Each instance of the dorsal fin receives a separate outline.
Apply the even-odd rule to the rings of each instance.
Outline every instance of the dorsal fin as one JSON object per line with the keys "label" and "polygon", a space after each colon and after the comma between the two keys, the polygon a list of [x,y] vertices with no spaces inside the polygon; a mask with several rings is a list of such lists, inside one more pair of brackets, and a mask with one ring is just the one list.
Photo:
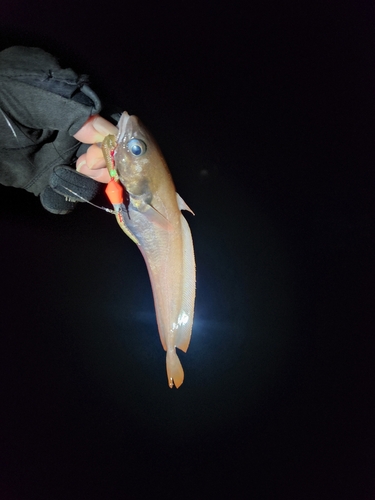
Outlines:
{"label": "dorsal fin", "polygon": [[195,215],[194,213],[186,203],[180,196],[178,193],[176,193],[177,203],[180,210],[186,210]]}

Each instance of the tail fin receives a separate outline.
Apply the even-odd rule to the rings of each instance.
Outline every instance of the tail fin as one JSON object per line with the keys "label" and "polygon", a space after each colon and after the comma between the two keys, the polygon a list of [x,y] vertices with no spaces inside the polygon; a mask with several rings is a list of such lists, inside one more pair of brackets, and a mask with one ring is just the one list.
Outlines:
{"label": "tail fin", "polygon": [[175,348],[172,350],[167,350],[166,361],[167,374],[169,387],[172,388],[174,384],[178,389],[183,382],[184,378],[184,372],[180,361],[178,357]]}

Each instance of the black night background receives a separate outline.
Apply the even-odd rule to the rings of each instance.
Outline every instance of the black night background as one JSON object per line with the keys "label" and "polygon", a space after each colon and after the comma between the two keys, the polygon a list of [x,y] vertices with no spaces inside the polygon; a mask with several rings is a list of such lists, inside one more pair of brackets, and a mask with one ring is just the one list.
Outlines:
{"label": "black night background", "polygon": [[0,185],[0,326],[0,500],[74,500],[89,499],[208,498],[328,500],[371,500],[375,499],[374,420],[374,91],[374,7],[365,1],[269,2],[159,3],[113,2],[96,7],[87,1],[48,2],[4,0],[1,7],[0,30],[1,49],[14,44],[39,46],[59,57],[61,64],[90,75],[92,87],[110,109],[113,104],[141,118],[156,138],[166,158],[178,191],[196,214],[186,214],[194,239],[197,268],[196,317],[189,351],[181,356],[186,382],[177,390],[168,388],[164,354],[157,331],[151,289],[145,265],[138,249],[121,231],[112,216],[85,203],[67,217],[46,212],[34,195]]}

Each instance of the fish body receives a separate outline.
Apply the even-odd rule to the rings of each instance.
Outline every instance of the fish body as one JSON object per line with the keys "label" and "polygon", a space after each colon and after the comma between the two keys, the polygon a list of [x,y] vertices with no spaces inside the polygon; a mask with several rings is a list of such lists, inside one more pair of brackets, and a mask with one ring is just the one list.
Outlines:
{"label": "fish body", "polygon": [[189,345],[193,322],[195,295],[195,262],[193,244],[190,229],[187,222],[181,213],[182,209],[191,211],[182,199],[176,192],[172,178],[159,147],[151,135],[135,116],[130,116],[124,111],[118,125],[119,129],[113,156],[115,170],[119,180],[126,190],[127,198],[121,210],[117,212],[116,218],[122,229],[138,246],[146,263],[152,287],[159,333],[162,345],[166,352],[166,364],[169,387],[178,387],[183,383],[184,373],[176,351],[177,347],[186,353]]}

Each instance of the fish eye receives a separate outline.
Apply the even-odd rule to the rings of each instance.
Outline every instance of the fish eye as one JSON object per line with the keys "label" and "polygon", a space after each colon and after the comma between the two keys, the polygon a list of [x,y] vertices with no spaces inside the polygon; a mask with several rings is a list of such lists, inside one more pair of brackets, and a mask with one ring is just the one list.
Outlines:
{"label": "fish eye", "polygon": [[146,152],[147,148],[146,144],[142,140],[134,138],[133,138],[126,145],[130,153],[135,156],[140,156],[144,154]]}

